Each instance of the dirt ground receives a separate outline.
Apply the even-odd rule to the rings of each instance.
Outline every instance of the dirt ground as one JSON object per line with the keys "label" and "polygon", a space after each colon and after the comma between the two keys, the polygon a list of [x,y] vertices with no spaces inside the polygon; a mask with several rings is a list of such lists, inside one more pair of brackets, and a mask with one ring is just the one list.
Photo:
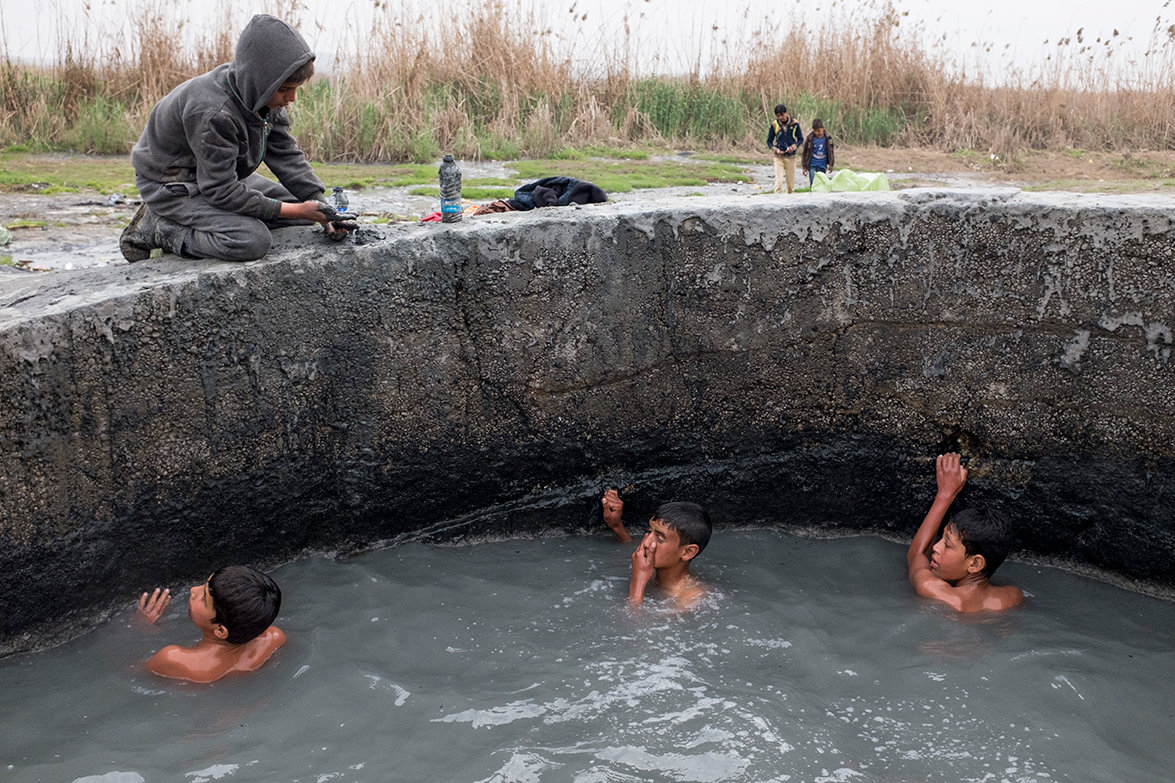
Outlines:
{"label": "dirt ground", "polygon": [[[1170,192],[1175,205],[1175,151],[1140,152],[1133,154],[1080,151],[1030,153],[1017,161],[1003,161],[982,153],[947,153],[933,150],[838,146],[837,167],[886,173],[894,190],[915,187],[963,188],[1009,186],[1030,190],[1056,190],[1076,192]],[[10,227],[13,241],[0,248],[0,274],[63,270],[126,263],[118,251],[118,236],[138,206],[137,193],[108,196],[97,191],[52,195],[25,191],[0,193],[0,226]],[[765,154],[763,164],[748,167],[748,181],[611,194],[615,201],[633,201],[685,195],[708,197],[762,193],[772,188],[773,174]],[[436,198],[409,195],[408,188],[375,188],[352,193],[352,205],[372,221],[388,216],[422,216],[436,209]],[[470,176],[507,176],[504,164],[462,164]]]}
{"label": "dirt ground", "polygon": [[904,175],[899,187],[911,187],[940,184],[945,175],[955,174],[964,181],[977,181],[984,185],[1014,186],[1027,190],[1057,190],[1075,192],[1175,192],[1175,150],[1124,152],[1096,152],[1077,150],[1031,152],[1014,161],[1003,161],[991,155],[969,151],[952,153],[930,150],[869,147],[847,148],[836,153],[850,168]]}

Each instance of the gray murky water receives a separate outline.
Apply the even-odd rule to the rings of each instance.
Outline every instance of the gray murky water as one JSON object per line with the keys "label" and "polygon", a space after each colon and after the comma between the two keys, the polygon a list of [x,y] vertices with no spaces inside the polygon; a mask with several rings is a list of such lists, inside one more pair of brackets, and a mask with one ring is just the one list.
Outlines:
{"label": "gray murky water", "polygon": [[144,635],[127,615],[52,652],[0,660],[0,780],[98,783],[288,781],[440,781],[621,783],[631,781],[956,781],[1165,780],[1175,759],[1175,717],[1166,689],[1175,672],[1175,605],[1056,570],[1009,563],[999,574],[1031,595],[1022,610],[986,617],[958,617],[913,597],[904,577],[904,547],[874,538],[809,540],[769,531],[720,531],[694,569],[713,589],[701,609],[678,616],[657,605],[633,613],[624,607],[630,549],[603,537],[504,541],[469,547],[406,545],[340,562],[316,557],[277,570],[285,600],[279,623],[291,640],[261,671],[204,687],[153,678],[141,661],[164,643],[194,641],[193,629],[177,601],[157,635]]}

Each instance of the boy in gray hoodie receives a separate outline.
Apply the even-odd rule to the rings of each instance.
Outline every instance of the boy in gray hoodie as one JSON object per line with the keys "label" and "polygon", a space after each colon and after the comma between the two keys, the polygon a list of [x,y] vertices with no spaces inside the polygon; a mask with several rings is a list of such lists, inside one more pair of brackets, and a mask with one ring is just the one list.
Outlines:
{"label": "boy in gray hoodie", "polygon": [[[286,107],[296,99],[296,90],[313,75],[315,56],[301,35],[288,24],[269,15],[255,15],[240,35],[233,61],[176,87],[156,105],[131,156],[143,204],[120,237],[120,249],[129,262],[145,260],[156,247],[186,257],[244,261],[263,257],[272,245],[270,228],[319,222],[332,238],[342,238],[346,232],[330,224],[331,209],[321,200],[325,189],[292,136]],[[277,178],[278,183],[253,172],[264,162]]]}

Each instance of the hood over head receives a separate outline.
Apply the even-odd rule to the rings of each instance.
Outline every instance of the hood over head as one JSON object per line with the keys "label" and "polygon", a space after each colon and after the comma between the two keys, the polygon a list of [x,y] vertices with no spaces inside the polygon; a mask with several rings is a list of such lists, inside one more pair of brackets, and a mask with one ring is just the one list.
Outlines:
{"label": "hood over head", "polygon": [[251,19],[240,36],[229,72],[229,76],[238,92],[238,96],[250,111],[257,112],[263,108],[291,74],[307,62],[315,59],[315,55],[299,32],[285,22],[266,14],[258,14]]}

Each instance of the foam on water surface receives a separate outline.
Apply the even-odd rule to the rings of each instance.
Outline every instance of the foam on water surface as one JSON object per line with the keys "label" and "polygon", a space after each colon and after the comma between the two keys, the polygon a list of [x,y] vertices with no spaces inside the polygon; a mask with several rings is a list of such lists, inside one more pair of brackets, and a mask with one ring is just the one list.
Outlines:
{"label": "foam on water surface", "polygon": [[292,564],[274,573],[285,591],[280,624],[291,640],[260,672],[202,687],[157,679],[143,671],[142,660],[165,643],[193,641],[193,629],[177,601],[157,634],[145,635],[126,616],[60,649],[0,661],[0,709],[6,717],[0,758],[8,780],[100,783],[420,780],[489,782],[786,781],[1050,781],[1069,779],[1163,779],[1174,760],[1175,721],[1159,697],[1174,673],[1175,606],[1055,570],[1010,563],[998,575],[1032,593],[1023,609],[997,615],[960,617],[914,597],[905,580],[904,547],[872,537],[818,541],[767,531],[720,531],[694,568],[712,590],[698,609],[682,615],[655,601],[637,612],[625,608],[630,549],[602,537],[508,541],[459,548],[410,544],[340,562],[319,558]]}

